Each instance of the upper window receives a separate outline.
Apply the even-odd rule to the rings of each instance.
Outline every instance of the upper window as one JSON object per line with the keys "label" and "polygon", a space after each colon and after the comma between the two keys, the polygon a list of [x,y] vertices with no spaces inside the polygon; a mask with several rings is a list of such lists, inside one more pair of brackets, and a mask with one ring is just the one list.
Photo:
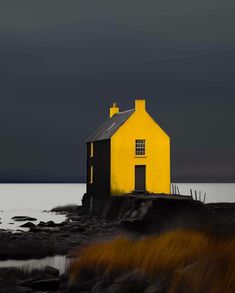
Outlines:
{"label": "upper window", "polygon": [[94,155],[94,146],[93,141],[90,145],[90,157],[93,157]]}
{"label": "upper window", "polygon": [[137,139],[135,142],[135,155],[138,156],[145,156],[145,140],[141,139]]}

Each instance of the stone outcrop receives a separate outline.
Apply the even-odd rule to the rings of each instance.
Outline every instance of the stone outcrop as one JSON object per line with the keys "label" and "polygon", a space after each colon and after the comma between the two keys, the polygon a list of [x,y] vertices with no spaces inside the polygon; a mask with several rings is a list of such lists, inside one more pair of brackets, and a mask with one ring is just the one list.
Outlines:
{"label": "stone outcrop", "polygon": [[[90,196],[85,194],[82,201],[83,205],[79,207],[75,206],[60,207],[54,208],[54,212],[66,214],[68,219],[58,225],[52,221],[46,222],[41,222],[37,225],[29,222],[25,224],[30,230],[25,232],[13,233],[7,231],[0,231],[0,259],[6,259],[10,258],[21,259],[38,258],[58,254],[63,255],[68,254],[73,255],[73,249],[90,243],[94,240],[103,240],[125,232],[132,233],[137,237],[152,233],[156,234],[177,228],[195,228],[216,234],[235,234],[235,203],[222,203],[204,204],[189,197],[164,195],[134,195],[102,197],[93,197],[92,202]],[[40,292],[44,291],[55,292],[141,292],[147,293],[158,292],[165,292],[168,281],[168,276],[161,276],[156,280],[146,280],[134,272],[123,272],[107,278],[103,276],[93,276],[69,286],[67,273],[59,277],[57,269],[45,268],[45,270],[35,275],[23,276],[17,276],[18,281],[13,284],[5,284],[3,274],[11,272],[11,269],[0,272],[0,292]],[[11,291],[4,291],[8,285]],[[33,220],[27,217],[27,221]]]}

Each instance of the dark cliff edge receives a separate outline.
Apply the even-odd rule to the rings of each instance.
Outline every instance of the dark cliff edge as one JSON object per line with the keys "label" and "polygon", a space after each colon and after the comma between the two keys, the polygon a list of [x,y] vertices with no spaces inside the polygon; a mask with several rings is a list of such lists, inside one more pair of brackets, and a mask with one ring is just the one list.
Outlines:
{"label": "dark cliff edge", "polygon": [[134,232],[143,233],[148,233],[161,232],[172,229],[181,228],[191,228],[203,230],[207,232],[226,235],[235,233],[235,203],[213,203],[205,204],[199,201],[193,200],[190,196],[168,195],[163,194],[155,195],[127,195],[123,196],[97,197],[84,194],[82,201],[83,208],[86,213],[90,213],[99,219],[108,222],[118,222],[123,229]]}

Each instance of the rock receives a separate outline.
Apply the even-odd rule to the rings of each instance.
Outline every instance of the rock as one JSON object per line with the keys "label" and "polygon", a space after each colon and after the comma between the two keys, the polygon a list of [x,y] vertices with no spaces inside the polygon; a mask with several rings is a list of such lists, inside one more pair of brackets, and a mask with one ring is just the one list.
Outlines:
{"label": "rock", "polygon": [[80,221],[81,219],[82,218],[78,215],[71,215],[70,214],[69,219],[75,221]]}
{"label": "rock", "polygon": [[134,210],[131,214],[132,215],[129,217],[134,218],[139,214],[138,210]]}
{"label": "rock", "polygon": [[62,227],[69,223],[69,220],[66,220],[60,223],[58,223],[55,225]]}
{"label": "rock", "polygon": [[55,227],[58,225],[53,222],[55,221],[50,221],[46,222],[40,221],[38,225],[36,226],[41,227]]}
{"label": "rock", "polygon": [[37,219],[35,218],[30,217],[26,216],[15,216],[10,219],[13,219],[15,221],[37,221]]}
{"label": "rock", "polygon": [[50,266],[46,266],[44,269],[43,273],[46,274],[53,275],[51,276],[57,277],[59,274],[59,270],[55,268]]}
{"label": "rock", "polygon": [[76,227],[71,228],[71,232],[78,232],[82,233],[86,231],[86,229],[84,227],[80,226]]}
{"label": "rock", "polygon": [[36,227],[31,227],[30,230],[30,232],[38,233],[42,232],[43,233],[48,233],[46,234],[50,233],[53,234],[51,233],[55,233],[59,231],[59,228],[57,227],[42,227],[34,226]]}
{"label": "rock", "polygon": [[46,227],[51,228],[59,226],[63,226],[64,225],[68,223],[65,221],[61,223],[58,223],[58,224],[53,221],[50,221],[46,222],[40,221],[38,225],[36,226],[41,227]]}
{"label": "rock", "polygon": [[32,290],[51,291],[55,291],[59,289],[60,280],[57,278],[52,278],[48,279],[44,279],[33,282],[30,284],[30,288],[34,289]]}
{"label": "rock", "polygon": [[49,221],[47,222],[46,222],[44,226],[47,227],[55,227],[58,225],[53,222],[55,221]]}
{"label": "rock", "polygon": [[148,223],[146,221],[138,220],[122,220],[120,223],[120,228],[121,228],[130,232],[139,233],[144,233],[146,230],[148,226]]}
{"label": "rock", "polygon": [[28,222],[20,226],[21,227],[28,228],[35,227],[35,224],[31,223],[32,222]]}
{"label": "rock", "polygon": [[39,232],[43,232],[43,228],[41,228],[36,226],[34,227],[30,227],[30,230],[28,231],[36,233]]}
{"label": "rock", "polygon": [[62,213],[67,212],[65,213],[69,212],[73,212],[77,210],[80,210],[78,209],[82,207],[75,205],[67,205],[65,206],[59,206],[52,209],[51,212],[57,212]]}
{"label": "rock", "polygon": [[25,287],[29,287],[31,283],[32,283],[41,279],[41,275],[39,275],[34,277],[28,278],[26,279],[18,282],[17,284],[20,286]]}
{"label": "rock", "polygon": [[45,223],[44,221],[40,221],[38,225],[36,226],[42,227],[46,224]]}

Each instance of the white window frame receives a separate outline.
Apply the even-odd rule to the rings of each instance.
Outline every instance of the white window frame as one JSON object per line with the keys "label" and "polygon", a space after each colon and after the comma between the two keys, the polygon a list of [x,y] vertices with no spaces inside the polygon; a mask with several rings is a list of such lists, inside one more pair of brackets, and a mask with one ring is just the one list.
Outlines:
{"label": "white window frame", "polygon": [[136,139],[135,142],[135,156],[141,157],[146,156],[146,140],[144,139]]}

